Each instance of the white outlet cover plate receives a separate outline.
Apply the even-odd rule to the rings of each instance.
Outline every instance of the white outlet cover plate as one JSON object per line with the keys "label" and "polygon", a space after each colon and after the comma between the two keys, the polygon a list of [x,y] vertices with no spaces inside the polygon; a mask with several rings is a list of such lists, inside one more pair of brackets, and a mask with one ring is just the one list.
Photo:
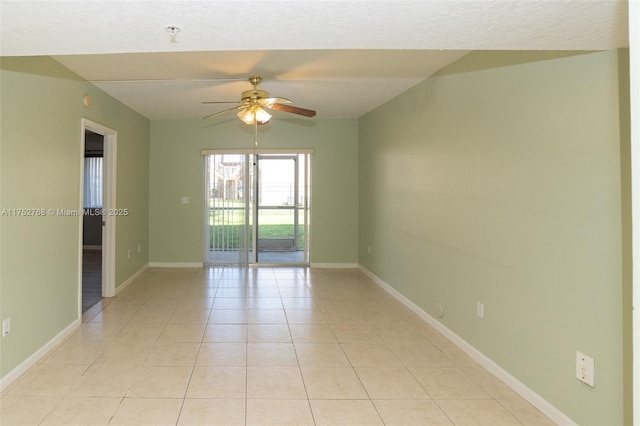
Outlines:
{"label": "white outlet cover plate", "polygon": [[594,359],[578,351],[576,353],[576,375],[577,379],[592,387],[596,386],[595,385],[595,378]]}

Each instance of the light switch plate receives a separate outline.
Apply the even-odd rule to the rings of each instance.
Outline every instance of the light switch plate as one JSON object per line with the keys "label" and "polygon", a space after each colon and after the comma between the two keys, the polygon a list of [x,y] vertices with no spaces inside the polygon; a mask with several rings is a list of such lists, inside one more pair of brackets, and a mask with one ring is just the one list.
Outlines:
{"label": "light switch plate", "polygon": [[10,318],[6,318],[2,323],[2,337],[4,337],[11,333],[11,320]]}

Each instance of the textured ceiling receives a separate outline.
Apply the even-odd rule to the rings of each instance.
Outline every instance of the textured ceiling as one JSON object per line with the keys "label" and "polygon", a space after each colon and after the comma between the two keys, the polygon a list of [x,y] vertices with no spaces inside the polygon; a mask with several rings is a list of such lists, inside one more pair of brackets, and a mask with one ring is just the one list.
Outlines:
{"label": "textured ceiling", "polygon": [[[324,1],[99,1],[4,1],[0,2],[0,56],[51,56],[87,80],[244,78],[254,74],[264,75],[262,87],[273,95],[294,99],[294,105],[317,110],[319,118],[358,117],[402,92],[472,50],[597,50],[628,46],[627,2],[617,0],[520,0]],[[118,83],[93,83],[150,119],[179,118],[198,118],[229,106],[221,105],[203,105],[202,101],[236,101],[242,91],[251,88],[247,81],[222,80]],[[165,28],[170,24],[182,29],[173,43]]]}

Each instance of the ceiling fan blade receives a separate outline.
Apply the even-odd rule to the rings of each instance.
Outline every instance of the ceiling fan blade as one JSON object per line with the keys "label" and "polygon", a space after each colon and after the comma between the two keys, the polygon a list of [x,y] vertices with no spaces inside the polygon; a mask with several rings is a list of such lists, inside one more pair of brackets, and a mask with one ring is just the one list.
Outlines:
{"label": "ceiling fan blade", "polygon": [[269,105],[277,103],[282,104],[288,104],[294,102],[291,100],[286,98],[278,97],[272,97],[268,98],[264,98],[259,101],[263,105]]}
{"label": "ceiling fan blade", "polygon": [[284,104],[275,103],[267,106],[272,109],[286,112],[300,115],[308,117],[313,117],[316,115],[316,111],[311,110]]}
{"label": "ceiling fan blade", "polygon": [[240,109],[245,107],[245,105],[239,105],[241,106],[237,106],[224,110],[202,117],[202,119],[206,119],[215,117],[221,115],[222,115],[228,112]]}
{"label": "ceiling fan blade", "polygon": [[134,83],[157,82],[214,82],[218,81],[222,82],[229,81],[242,81],[246,78],[184,78],[162,79],[150,78],[148,79],[105,79],[87,80],[88,83]]}
{"label": "ceiling fan blade", "polygon": [[203,101],[202,104],[237,104],[242,103],[242,101]]}

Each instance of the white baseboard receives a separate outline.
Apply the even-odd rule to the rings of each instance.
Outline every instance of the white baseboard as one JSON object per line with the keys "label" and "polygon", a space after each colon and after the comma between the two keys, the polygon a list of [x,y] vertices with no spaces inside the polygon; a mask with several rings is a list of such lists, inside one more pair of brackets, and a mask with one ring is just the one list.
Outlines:
{"label": "white baseboard", "polygon": [[310,266],[313,268],[326,269],[356,269],[360,266],[356,263],[314,263],[312,262]]}
{"label": "white baseboard", "polygon": [[8,373],[0,379],[0,392],[2,392],[22,375],[35,365],[46,355],[53,349],[76,331],[82,324],[80,317],[74,321],[57,335]]}
{"label": "white baseboard", "polygon": [[[204,266],[203,262],[150,262],[148,265],[149,268],[201,268]],[[311,263],[310,266],[314,268],[333,269],[358,269],[359,264],[355,263]]]}
{"label": "white baseboard", "polygon": [[554,406],[534,391],[521,382],[473,346],[445,326],[395,289],[364,267],[359,264],[359,269],[374,281],[378,285],[416,314],[426,322],[447,338],[460,349],[506,384],[513,390],[557,424],[574,426],[576,423]]}
{"label": "white baseboard", "polygon": [[203,262],[151,262],[147,265],[151,268],[203,268]]}
{"label": "white baseboard", "polygon": [[[204,264],[201,262],[150,262],[148,265],[149,268],[202,268]],[[310,266],[314,268],[325,269],[358,269],[359,264],[355,263],[311,263]]]}
{"label": "white baseboard", "polygon": [[137,271],[126,280],[118,286],[116,287],[115,291],[115,295],[117,295],[129,285],[134,282],[136,278],[146,271],[149,267],[149,265],[145,264]]}

